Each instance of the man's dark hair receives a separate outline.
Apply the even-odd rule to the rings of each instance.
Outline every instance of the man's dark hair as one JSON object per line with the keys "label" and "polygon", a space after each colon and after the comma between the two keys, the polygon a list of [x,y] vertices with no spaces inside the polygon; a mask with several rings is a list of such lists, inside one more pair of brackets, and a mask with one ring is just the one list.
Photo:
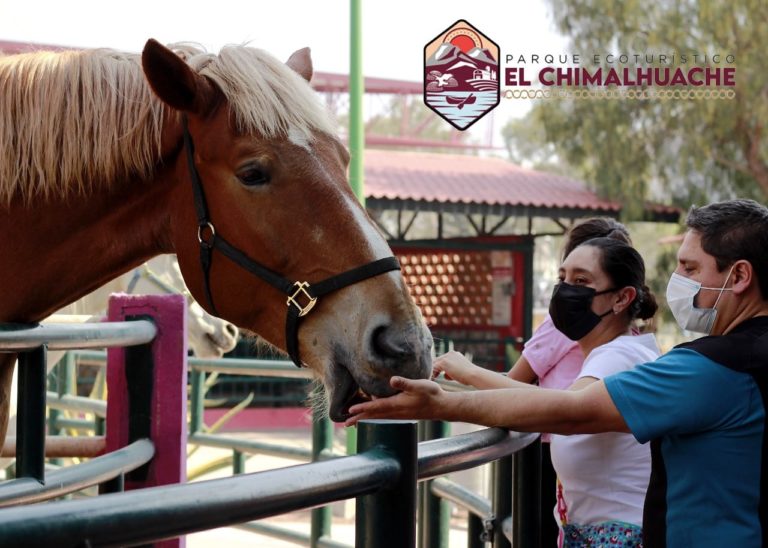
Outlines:
{"label": "man's dark hair", "polygon": [[751,264],[755,272],[763,299],[768,298],[768,208],[752,200],[740,199],[720,202],[701,207],[691,207],[686,222],[688,228],[697,232],[701,238],[701,244],[704,251],[715,258],[718,270],[722,271],[738,260],[746,260]]}

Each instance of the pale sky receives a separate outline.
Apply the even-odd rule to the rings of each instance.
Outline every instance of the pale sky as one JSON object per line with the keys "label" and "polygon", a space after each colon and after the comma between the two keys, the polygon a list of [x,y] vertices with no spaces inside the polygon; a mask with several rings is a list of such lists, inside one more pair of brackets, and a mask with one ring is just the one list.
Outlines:
{"label": "pale sky", "polygon": [[[224,44],[248,42],[286,60],[295,49],[311,46],[315,71],[346,73],[349,68],[349,2],[345,0],[290,0],[270,1],[217,0],[180,2],[176,0],[133,0],[122,2],[86,0],[0,0],[0,40],[20,41],[86,47],[105,47],[138,52],[150,36],[164,43],[187,41],[200,43],[210,51],[216,51]],[[566,40],[555,31],[545,3],[541,0],[527,2],[506,0],[442,0],[431,2],[416,0],[362,0],[363,72],[368,76],[421,81],[424,45],[458,19],[466,19],[500,45],[502,60],[505,54],[560,53],[567,51]],[[522,115],[531,104],[526,100],[503,100],[494,112],[494,143],[499,145],[498,130],[508,118]],[[376,109],[375,98],[365,102],[364,108]],[[473,135],[489,129],[477,123]]]}

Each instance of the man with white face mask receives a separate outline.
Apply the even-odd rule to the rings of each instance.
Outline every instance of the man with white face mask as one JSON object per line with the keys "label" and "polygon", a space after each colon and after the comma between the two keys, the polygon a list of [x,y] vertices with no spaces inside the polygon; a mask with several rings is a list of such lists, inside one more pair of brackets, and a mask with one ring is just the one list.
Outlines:
{"label": "man with white face mask", "polygon": [[[728,273],[722,287],[704,287],[701,283],[674,272],[669,281],[666,293],[667,302],[677,322],[682,329],[693,332],[707,335],[711,333],[717,313],[717,304],[725,291],[733,291],[726,287],[733,269],[733,265]],[[703,290],[720,291],[712,308],[703,308],[697,307],[695,301],[697,296]]]}
{"label": "man with white face mask", "polygon": [[401,393],[351,407],[349,425],[366,418],[417,418],[462,421],[523,431],[542,431],[563,434],[629,432],[641,443],[651,442],[652,472],[644,507],[643,529],[644,547],[768,547],[768,342],[768,208],[750,200],[734,200],[691,209],[687,221],[688,230],[678,253],[678,266],[669,283],[667,297],[676,319],[682,328],[710,335],[678,346],[658,359],[592,383],[582,390],[558,391],[532,387],[466,392],[447,392],[431,381],[393,377],[391,383]]}

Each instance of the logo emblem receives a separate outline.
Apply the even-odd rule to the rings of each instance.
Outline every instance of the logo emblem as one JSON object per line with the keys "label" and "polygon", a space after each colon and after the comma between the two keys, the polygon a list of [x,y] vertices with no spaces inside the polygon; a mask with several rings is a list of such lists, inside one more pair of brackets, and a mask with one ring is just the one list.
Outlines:
{"label": "logo emblem", "polygon": [[424,49],[424,101],[427,106],[458,130],[465,130],[498,105],[500,101],[499,72],[499,46],[465,20],[459,20],[427,44]]}

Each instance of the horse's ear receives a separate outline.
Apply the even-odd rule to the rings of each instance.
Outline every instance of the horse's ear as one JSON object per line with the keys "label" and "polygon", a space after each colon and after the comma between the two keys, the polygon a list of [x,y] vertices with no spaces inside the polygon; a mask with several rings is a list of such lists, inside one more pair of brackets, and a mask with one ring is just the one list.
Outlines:
{"label": "horse's ear", "polygon": [[146,78],[155,94],[164,102],[177,110],[197,114],[203,114],[211,109],[215,93],[213,86],[206,78],[196,73],[188,64],[172,51],[153,39],[149,39],[146,44],[142,53],[142,65]]}
{"label": "horse's ear", "polygon": [[311,80],[313,72],[312,62],[310,52],[310,48],[306,47],[294,52],[289,58],[285,64],[304,78],[308,82]]}

